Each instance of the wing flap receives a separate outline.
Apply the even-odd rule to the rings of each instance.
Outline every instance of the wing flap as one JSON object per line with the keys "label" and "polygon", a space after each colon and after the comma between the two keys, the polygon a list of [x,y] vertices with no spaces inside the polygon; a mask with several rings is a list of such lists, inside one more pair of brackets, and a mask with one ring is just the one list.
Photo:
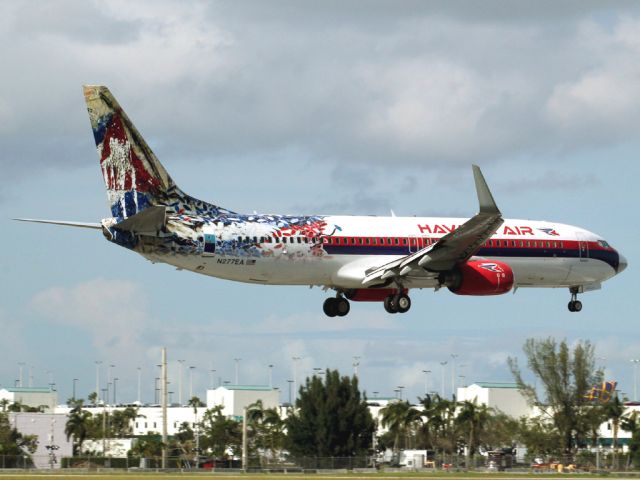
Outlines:
{"label": "wing flap", "polygon": [[504,221],[481,171],[477,165],[472,165],[479,206],[479,212],[455,230],[442,237],[439,241],[416,252],[367,271],[361,283],[368,285],[395,277],[399,280],[417,271],[439,272],[449,270],[457,264],[467,260],[494,234]]}

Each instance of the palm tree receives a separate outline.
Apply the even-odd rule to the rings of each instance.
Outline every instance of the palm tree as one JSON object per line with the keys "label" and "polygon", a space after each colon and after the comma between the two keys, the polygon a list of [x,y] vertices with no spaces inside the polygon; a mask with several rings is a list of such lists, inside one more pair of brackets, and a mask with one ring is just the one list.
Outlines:
{"label": "palm tree", "polygon": [[604,405],[605,417],[611,421],[612,425],[612,436],[613,434],[612,443],[613,452],[612,461],[612,467],[617,469],[617,446],[618,434],[621,422],[624,415],[625,408],[623,403],[622,403],[617,395]]}
{"label": "palm tree", "polygon": [[410,405],[408,401],[393,401],[380,410],[381,418],[381,423],[383,427],[387,428],[394,438],[394,454],[397,460],[400,443],[400,438],[405,435],[405,444],[409,442],[406,441],[416,426],[422,419],[420,410]]}
{"label": "palm tree", "polygon": [[480,405],[476,403],[477,398],[472,401],[466,400],[460,403],[460,409],[456,417],[456,423],[464,429],[468,433],[467,442],[467,446],[465,454],[465,462],[466,468],[469,468],[471,454],[475,452],[476,445],[479,439],[479,435],[484,426],[490,418],[490,409],[484,404]]}
{"label": "palm tree", "polygon": [[73,444],[74,456],[81,452],[82,445],[88,435],[90,426],[89,425],[92,415],[89,411],[83,410],[83,399],[75,400],[75,403],[69,414],[65,427],[65,431],[67,442],[73,435]]}
{"label": "palm tree", "polygon": [[203,407],[205,406],[203,402],[196,396],[192,396],[188,402],[188,406],[191,406],[193,408],[194,416],[194,425],[195,447],[195,465],[197,469],[199,466],[199,437],[198,414],[198,407]]}

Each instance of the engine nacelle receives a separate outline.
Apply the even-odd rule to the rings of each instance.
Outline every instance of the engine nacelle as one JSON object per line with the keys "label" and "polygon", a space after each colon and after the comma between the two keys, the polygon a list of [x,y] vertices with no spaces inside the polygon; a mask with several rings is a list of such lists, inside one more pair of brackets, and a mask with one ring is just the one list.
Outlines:
{"label": "engine nacelle", "polygon": [[[348,299],[353,301],[376,302],[381,302],[391,295],[395,295],[398,293],[398,289],[382,288],[370,288],[368,289],[353,289],[345,291],[345,295]],[[403,293],[407,294],[407,289],[403,289]]]}
{"label": "engine nacelle", "polygon": [[479,296],[498,295],[506,293],[512,289],[514,282],[514,277],[513,272],[510,266],[502,262],[493,260],[472,260],[458,266],[453,271],[445,273],[443,282],[452,293],[459,295],[468,295]]}

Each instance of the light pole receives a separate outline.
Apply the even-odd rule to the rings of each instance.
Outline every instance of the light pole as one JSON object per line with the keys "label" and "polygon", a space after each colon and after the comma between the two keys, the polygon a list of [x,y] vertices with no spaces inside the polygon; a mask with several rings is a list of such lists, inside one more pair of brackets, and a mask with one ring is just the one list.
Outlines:
{"label": "light pole", "polygon": [[75,378],[73,380],[73,392],[72,397],[74,401],[76,398],[76,383],[78,380],[79,379]]}
{"label": "light pole", "polygon": [[193,399],[193,372],[196,367],[194,366],[189,366],[189,399],[190,401],[192,397]]}
{"label": "light pole", "polygon": [[120,379],[116,377],[113,380],[113,402],[115,407],[117,404],[117,398],[116,394],[117,390],[117,381]]}
{"label": "light pole", "polygon": [[33,387],[33,370],[34,366],[30,364],[29,369],[28,387]]}
{"label": "light pole", "polygon": [[445,366],[446,366],[448,362],[443,360],[440,364],[442,368],[442,372],[441,389],[441,393],[443,400],[445,397]]}
{"label": "light pole", "polygon": [[269,364],[268,367],[269,388],[273,388],[272,377],[272,371],[274,366],[273,364]]}
{"label": "light pole", "polygon": [[109,364],[107,372],[107,391],[105,400],[108,404],[109,401],[110,393],[110,387],[112,383],[112,371],[115,366],[114,364]]}
{"label": "light pole", "polygon": [[425,398],[428,394],[428,377],[431,372],[431,370],[422,370],[422,374],[423,372],[425,375],[424,388]]}
{"label": "light pole", "polygon": [[633,369],[634,389],[634,401],[635,403],[638,399],[637,394],[637,371],[638,363],[640,363],[640,359],[632,359],[630,360],[633,364]]}
{"label": "light pole", "polygon": [[181,407],[183,405],[182,390],[183,392],[182,385],[182,377],[183,365],[185,361],[183,358],[182,360],[178,360],[179,365],[178,386],[178,401]]}
{"label": "light pole", "polygon": [[301,357],[297,356],[293,356],[295,357],[292,357],[293,365],[293,380],[294,386],[293,384],[294,390],[294,398],[297,398],[297,365],[299,360],[301,360]]}
{"label": "light pole", "polygon": [[294,382],[294,380],[287,380],[289,388],[289,406],[292,406],[292,385]]}
{"label": "light pole", "polygon": [[406,387],[402,386],[397,386],[397,388],[399,392],[399,398],[402,402],[403,396],[403,389]]}
{"label": "light pole", "polygon": [[216,369],[212,369],[214,368],[210,369],[210,389],[213,390],[214,388],[214,380]]}
{"label": "light pole", "polygon": [[159,404],[159,383],[160,379],[159,377],[155,377],[155,381],[154,400],[154,404],[157,405]]}
{"label": "light pole", "polygon": [[353,356],[353,360],[354,374],[355,377],[358,377],[358,367],[360,364],[359,360],[361,359],[361,356]]}
{"label": "light pole", "polygon": [[460,375],[457,377],[461,379],[461,382],[460,382],[463,388],[466,387],[466,383],[465,380],[466,376],[464,375]]}
{"label": "light pole", "polygon": [[100,370],[100,366],[102,363],[102,361],[97,361],[97,360],[93,362],[96,364],[96,391],[95,389],[96,397],[96,401],[98,402],[100,398],[100,375],[99,377]]}
{"label": "light pole", "polygon": [[455,399],[456,392],[456,387],[455,383],[456,377],[456,358],[460,355],[456,354],[451,354],[452,362],[451,383],[451,387],[452,395]]}
{"label": "light pole", "polygon": [[137,401],[140,405],[141,403],[141,367],[137,367]]}
{"label": "light pole", "polygon": [[234,358],[235,364],[235,384],[238,385],[239,383],[239,362],[243,359],[239,358]]}
{"label": "light pole", "polygon": [[25,386],[23,384],[23,367],[27,364],[24,362],[18,362],[19,370],[19,386],[21,387]]}

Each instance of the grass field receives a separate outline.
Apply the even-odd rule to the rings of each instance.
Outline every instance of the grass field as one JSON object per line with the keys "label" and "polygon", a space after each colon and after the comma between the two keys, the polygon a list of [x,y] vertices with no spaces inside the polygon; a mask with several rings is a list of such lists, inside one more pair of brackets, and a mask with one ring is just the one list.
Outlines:
{"label": "grass field", "polygon": [[[205,472],[196,474],[192,473],[167,472],[129,473],[118,472],[110,473],[72,473],[56,471],[40,471],[42,472],[8,473],[0,473],[0,480],[23,480],[31,478],[48,478],[82,480],[95,480],[101,478],[109,480],[148,480],[152,478],[188,480],[193,479],[201,480],[205,477],[223,478],[249,480],[308,480],[314,477],[341,480],[370,480],[376,478],[387,480],[423,480],[434,479],[441,480],[445,478],[452,480],[479,479],[518,480],[532,478],[539,480],[556,480],[560,477],[583,478],[597,478],[603,475],[577,474],[572,474],[492,473],[439,472],[431,473],[417,473],[411,472],[399,473],[353,474],[343,474],[339,475],[327,474],[267,474],[219,473]],[[605,476],[609,479],[624,478],[635,478],[626,474],[622,478],[613,474]]]}

